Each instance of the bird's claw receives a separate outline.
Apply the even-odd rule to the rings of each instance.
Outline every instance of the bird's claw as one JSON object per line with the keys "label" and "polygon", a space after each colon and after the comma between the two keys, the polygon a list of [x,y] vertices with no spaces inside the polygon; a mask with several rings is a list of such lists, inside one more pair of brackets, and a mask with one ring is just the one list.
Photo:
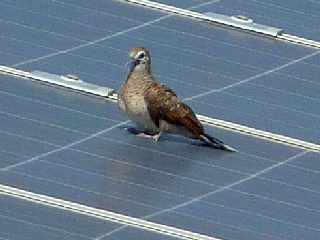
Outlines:
{"label": "bird's claw", "polygon": [[137,135],[135,136],[146,138],[152,138],[152,140],[154,136],[152,135],[147,134],[142,132],[142,133],[135,134]]}
{"label": "bird's claw", "polygon": [[160,136],[161,135],[157,134],[153,136],[152,137],[154,142],[158,142],[160,137]]}

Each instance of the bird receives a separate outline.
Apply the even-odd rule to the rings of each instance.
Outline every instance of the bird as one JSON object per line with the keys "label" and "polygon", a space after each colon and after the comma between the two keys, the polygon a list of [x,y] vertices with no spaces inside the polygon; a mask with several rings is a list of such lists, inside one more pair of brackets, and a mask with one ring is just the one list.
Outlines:
{"label": "bird", "polygon": [[236,152],[236,149],[227,145],[220,140],[206,133],[203,126],[191,108],[186,104],[180,101],[176,93],[170,88],[156,80],[152,73],[151,64],[151,58],[150,51],[144,47],[134,47],[129,51],[130,65],[126,80],[118,92],[118,106],[136,126],[140,130],[132,129],[129,131],[141,137],[151,138],[157,143],[162,133],[176,134],[193,139],[197,139],[214,148],[231,152]]}

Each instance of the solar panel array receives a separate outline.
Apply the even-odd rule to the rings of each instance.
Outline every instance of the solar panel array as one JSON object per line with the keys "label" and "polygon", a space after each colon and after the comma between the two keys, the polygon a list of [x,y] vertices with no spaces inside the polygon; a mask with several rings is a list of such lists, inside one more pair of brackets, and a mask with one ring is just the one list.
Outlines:
{"label": "solar panel array", "polygon": [[[0,139],[0,183],[6,185],[110,211],[223,239],[317,239],[320,235],[319,207],[320,191],[317,181],[319,174],[319,153],[310,152],[245,135],[207,126],[207,132],[238,148],[240,153],[232,154],[204,147],[193,141],[175,136],[166,136],[157,144],[128,134],[123,127],[130,125],[114,103],[62,89],[12,77],[0,75]],[[4,0],[0,2],[1,50],[0,64],[27,70],[40,70],[58,74],[76,74],[86,81],[118,89],[126,75],[127,52],[133,46],[144,46],[150,48],[155,76],[172,88],[195,109],[198,113],[319,144],[319,117],[318,98],[319,54],[317,50],[175,16],[117,1],[91,0],[24,1],[20,0]],[[170,237],[94,218],[1,195],[0,220],[0,239],[171,239]],[[236,1],[172,0],[160,2],[186,8],[195,7],[200,12],[225,10],[229,16],[240,3],[254,17],[275,2],[265,1],[258,7],[255,1]],[[288,19],[296,20],[291,14],[278,19],[279,24],[269,24],[287,28]],[[311,11],[319,3],[311,1],[304,6]],[[316,11],[305,18],[320,19]],[[310,28],[301,26],[301,33],[311,33]],[[298,2],[290,2],[289,7],[295,9]],[[264,18],[258,18],[265,24]]]}

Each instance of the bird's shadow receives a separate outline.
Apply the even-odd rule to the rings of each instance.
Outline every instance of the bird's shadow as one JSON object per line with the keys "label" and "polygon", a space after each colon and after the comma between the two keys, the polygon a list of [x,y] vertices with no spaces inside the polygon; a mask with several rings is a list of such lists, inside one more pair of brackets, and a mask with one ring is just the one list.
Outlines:
{"label": "bird's shadow", "polygon": [[[199,140],[195,140],[189,139],[185,137],[172,134],[168,134],[164,133],[161,137],[160,142],[172,142],[176,143],[189,144],[193,146],[209,148],[216,149],[214,148],[208,144],[200,141]],[[130,134],[135,135],[137,135],[141,133],[149,134],[152,135],[149,133],[132,126],[126,125],[125,126],[118,127],[126,131]]]}

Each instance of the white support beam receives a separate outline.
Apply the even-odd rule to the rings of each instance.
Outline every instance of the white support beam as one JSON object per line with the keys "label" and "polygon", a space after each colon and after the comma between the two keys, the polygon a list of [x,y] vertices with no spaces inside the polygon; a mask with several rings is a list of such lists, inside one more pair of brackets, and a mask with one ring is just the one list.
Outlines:
{"label": "white support beam", "polygon": [[138,218],[131,217],[126,215],[120,214],[114,212],[87,206],[82,204],[76,203],[45,195],[39,194],[9,186],[0,184],[0,194],[3,194],[17,198],[51,207],[60,209],[76,213],[92,217],[107,221],[109,221],[128,226],[134,227],[140,229],[157,233],[177,238],[184,240],[222,240],[216,238],[169,226],[156,223]]}

